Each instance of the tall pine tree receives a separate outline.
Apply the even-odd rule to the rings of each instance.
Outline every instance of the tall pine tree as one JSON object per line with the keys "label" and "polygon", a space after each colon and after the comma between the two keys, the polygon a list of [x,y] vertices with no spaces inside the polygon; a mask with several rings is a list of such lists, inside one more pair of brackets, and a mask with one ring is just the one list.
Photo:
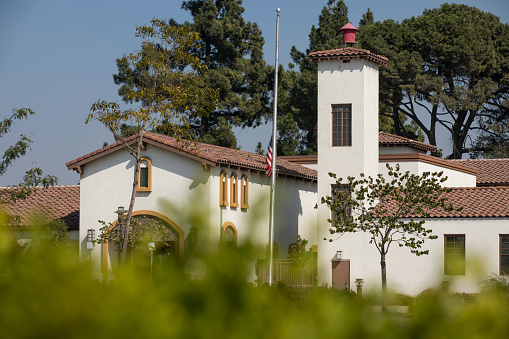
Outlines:
{"label": "tall pine tree", "polygon": [[[266,121],[270,117],[272,94],[270,90],[270,77],[273,71],[263,60],[263,49],[264,41],[262,33],[257,24],[245,21],[242,15],[244,11],[241,0],[190,0],[182,2],[182,8],[190,12],[193,21],[184,23],[200,34],[199,45],[191,51],[209,68],[204,82],[206,87],[218,89],[219,95],[219,105],[206,116],[198,116],[189,111],[189,121],[196,138],[211,143],[228,147],[237,148],[236,139],[231,126],[250,127],[255,127]],[[119,94],[126,100],[125,94],[127,88],[138,81],[143,81],[137,78],[138,71],[129,68],[117,59],[118,74],[114,75],[115,83],[122,86],[119,90]],[[170,25],[180,25],[173,20],[170,20]]]}
{"label": "tall pine tree", "polygon": [[299,128],[302,132],[301,146],[302,152],[309,154],[316,153],[317,149],[317,138],[315,129],[317,121],[317,65],[309,61],[308,54],[312,52],[339,48],[342,40],[342,36],[339,30],[342,26],[348,23],[348,8],[342,0],[328,0],[326,6],[324,6],[319,17],[318,26],[312,26],[309,36],[309,46],[305,52],[300,52],[293,46],[291,50],[291,55],[293,62],[298,66],[299,71],[293,70],[294,65],[290,65],[290,70],[283,75],[291,78],[291,87],[286,89],[289,93],[289,103],[293,117]]}

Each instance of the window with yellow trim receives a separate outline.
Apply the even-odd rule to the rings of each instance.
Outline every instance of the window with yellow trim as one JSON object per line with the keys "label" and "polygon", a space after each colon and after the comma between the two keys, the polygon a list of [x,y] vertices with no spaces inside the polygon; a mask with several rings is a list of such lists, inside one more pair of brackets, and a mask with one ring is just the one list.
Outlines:
{"label": "window with yellow trim", "polygon": [[228,204],[228,176],[226,172],[222,171],[220,175],[220,196],[219,198],[220,206],[227,206]]}
{"label": "window with yellow trim", "polygon": [[140,192],[151,192],[152,190],[152,163],[149,157],[142,157],[141,159],[139,172],[138,175],[138,182],[137,191]]}
{"label": "window with yellow trim", "polygon": [[245,175],[243,175],[241,181],[241,191],[240,202],[241,208],[245,209],[249,208],[248,201],[248,183],[249,185],[248,177]]}
{"label": "window with yellow trim", "polygon": [[238,184],[238,177],[236,173],[233,173],[230,178],[230,206],[233,207],[238,207],[239,205],[239,200],[238,191],[239,193]]}

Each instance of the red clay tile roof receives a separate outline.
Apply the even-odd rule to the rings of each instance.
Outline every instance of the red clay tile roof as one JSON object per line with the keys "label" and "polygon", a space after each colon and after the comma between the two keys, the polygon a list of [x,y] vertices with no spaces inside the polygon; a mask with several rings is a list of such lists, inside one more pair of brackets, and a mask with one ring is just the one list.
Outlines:
{"label": "red clay tile roof", "polygon": [[[79,185],[74,185],[70,186],[57,186],[45,188],[43,187],[37,187],[34,193],[24,200],[19,200],[12,204],[1,206],[7,213],[21,217],[21,225],[27,226],[30,222],[31,217],[35,215],[48,218],[45,222],[55,219],[61,219],[68,225],[71,230],[79,230],[79,224],[80,194],[80,189]],[[8,190],[11,188],[0,188],[0,194],[2,190]]]}
{"label": "red clay tile roof", "polygon": [[[443,195],[444,197],[448,198],[448,203],[452,202],[455,209],[463,208],[461,211],[455,211],[447,212],[442,209],[435,209],[430,212],[430,218],[480,218],[503,217],[509,217],[509,187],[469,187],[467,188],[452,188],[452,191]],[[419,215],[408,215],[407,217],[417,218],[422,217]]]}
{"label": "red clay tile roof", "polygon": [[310,53],[309,56],[310,61],[315,62],[326,60],[344,59],[359,58],[364,58],[379,64],[383,66],[387,66],[388,60],[386,57],[378,55],[372,53],[368,50],[349,47],[345,48],[341,48],[332,50],[322,51],[318,51]]}
{"label": "red clay tile roof", "polygon": [[[145,142],[182,155],[208,164],[214,166],[239,168],[244,170],[251,171],[264,172],[266,168],[265,160],[265,156],[243,151],[197,142],[190,142],[182,141],[177,143],[176,139],[172,137],[149,132],[144,132],[144,139]],[[317,171],[305,167],[288,161],[283,159],[277,158],[277,175],[280,176],[302,180],[315,182],[317,178]],[[81,171],[80,167],[88,162],[120,149],[123,147],[120,141],[112,144],[71,161],[66,164],[69,169],[73,169],[79,172]],[[139,138],[136,134],[124,140],[129,143],[133,143]]]}
{"label": "red clay tile roof", "polygon": [[384,132],[379,132],[379,146],[382,147],[401,146],[405,146],[417,149],[428,151],[436,151],[437,147],[429,144],[417,141],[407,138],[400,136],[395,135]]}
{"label": "red clay tile roof", "polygon": [[447,160],[449,161],[463,165],[478,170],[477,181],[477,186],[509,186],[509,159],[460,159],[456,160]]}

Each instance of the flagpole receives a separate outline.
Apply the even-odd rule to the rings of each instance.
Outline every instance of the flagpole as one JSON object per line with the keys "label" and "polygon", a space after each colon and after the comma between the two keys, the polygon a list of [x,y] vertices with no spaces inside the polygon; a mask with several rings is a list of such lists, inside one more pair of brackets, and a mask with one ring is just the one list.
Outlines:
{"label": "flagpole", "polygon": [[278,69],[279,63],[278,59],[279,39],[279,28],[280,8],[277,8],[276,37],[275,64],[274,92],[273,123],[273,129],[272,138],[273,144],[272,167],[271,179],[270,202],[269,238],[269,272],[268,281],[269,285],[272,285],[273,273],[273,254],[274,232],[274,204],[275,200],[274,198],[275,194],[276,174],[277,167],[276,163],[277,145],[277,109],[278,87]]}

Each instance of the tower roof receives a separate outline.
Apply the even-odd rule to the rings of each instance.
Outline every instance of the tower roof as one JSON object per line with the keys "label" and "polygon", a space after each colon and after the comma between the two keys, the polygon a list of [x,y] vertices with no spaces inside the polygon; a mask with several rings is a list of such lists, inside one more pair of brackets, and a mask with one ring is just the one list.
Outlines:
{"label": "tower roof", "polygon": [[349,47],[345,48],[341,48],[332,50],[322,51],[317,51],[309,54],[310,61],[317,63],[317,62],[327,60],[339,60],[358,59],[363,58],[369,60],[378,64],[385,67],[388,63],[388,58],[372,53],[368,50]]}
{"label": "tower roof", "polygon": [[350,23],[348,23],[339,29],[340,31],[345,30],[351,30],[358,31],[358,29],[349,22]]}

